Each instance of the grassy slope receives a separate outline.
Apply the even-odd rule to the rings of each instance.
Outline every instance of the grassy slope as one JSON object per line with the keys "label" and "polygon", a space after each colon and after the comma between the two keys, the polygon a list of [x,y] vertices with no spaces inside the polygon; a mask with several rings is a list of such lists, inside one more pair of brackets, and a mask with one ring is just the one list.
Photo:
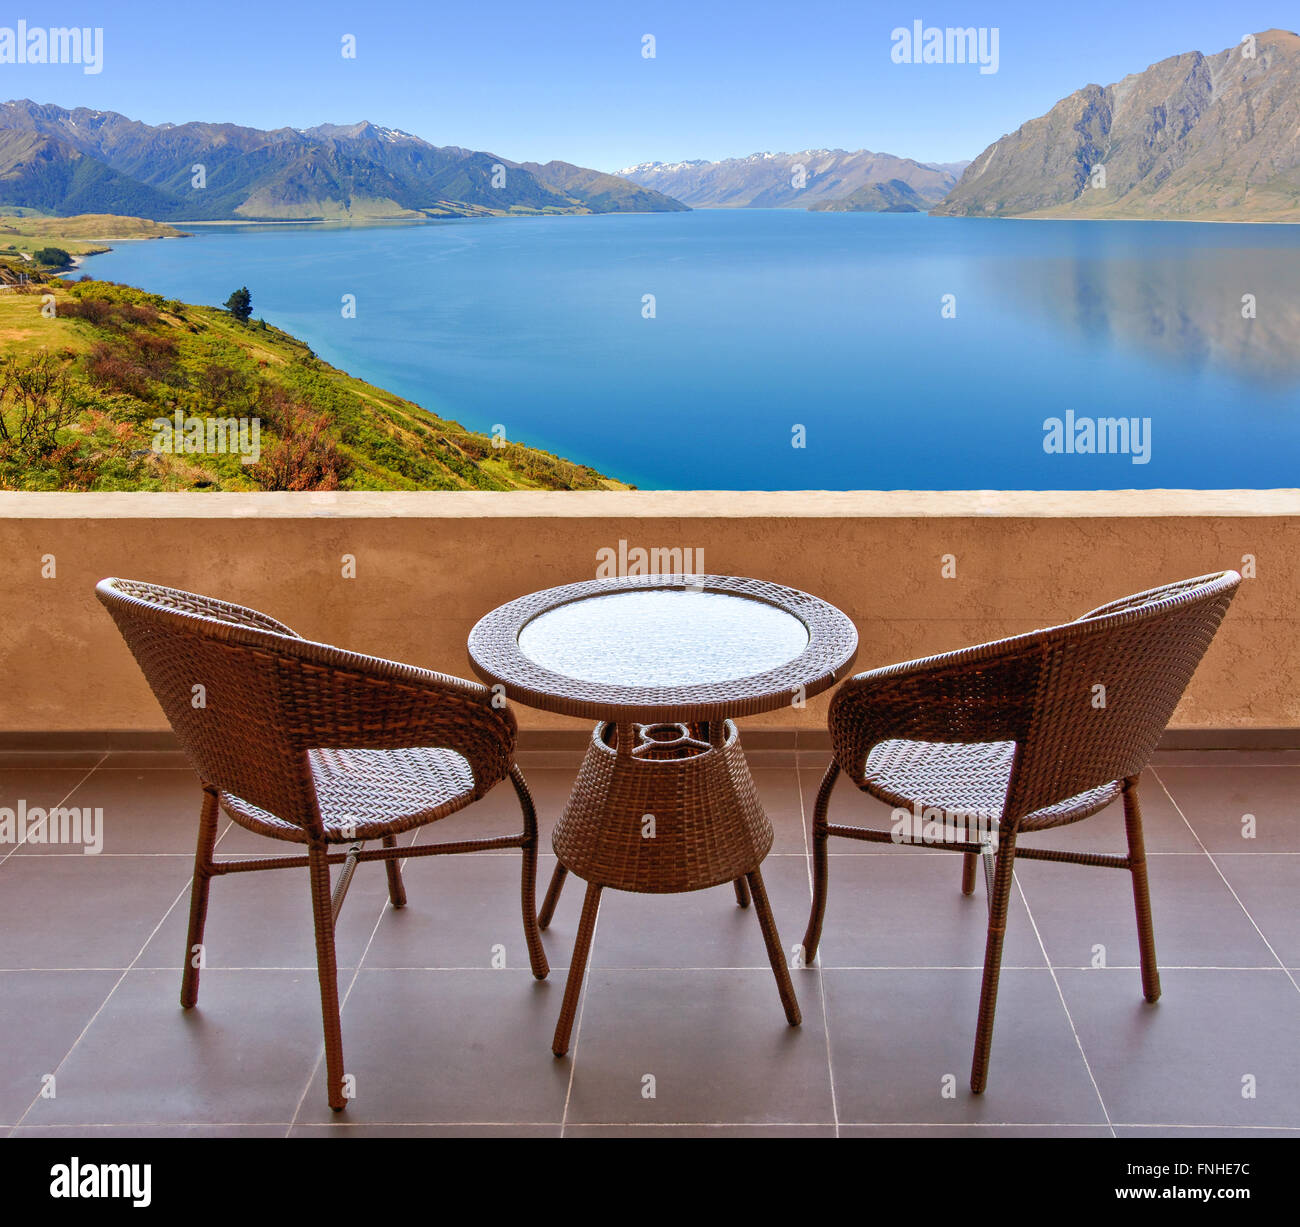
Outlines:
{"label": "grassy slope", "polygon": [[1168,208],[1153,209],[1138,193],[1131,193],[1114,204],[1094,205],[1081,199],[1044,209],[1022,213],[1007,213],[1006,217],[1028,219],[1070,219],[1176,221],[1291,224],[1300,222],[1300,203],[1294,191],[1276,190],[1267,186],[1250,190],[1244,202],[1225,205],[1216,203],[1209,188],[1202,193],[1190,194],[1181,201],[1177,213]]}
{"label": "grassy slope", "polygon": [[145,219],[107,214],[84,214],[66,218],[53,218],[7,213],[0,215],[0,253],[9,249],[30,254],[34,250],[49,246],[59,247],[73,255],[93,254],[107,250],[107,242],[113,240],[183,237],[182,232],[169,225]]}
{"label": "grassy slope", "polygon": [[[303,342],[258,320],[244,326],[223,310],[180,303],[109,283],[84,281],[0,292],[0,360],[23,362],[42,349],[57,355],[75,383],[82,410],[76,424],[60,434],[61,449],[73,459],[66,464],[0,456],[0,487],[26,489],[254,490],[267,486],[235,456],[154,454],[150,449],[153,419],[181,409],[188,414],[239,417],[257,413],[252,391],[272,392],[329,417],[329,440],[345,462],[342,489],[626,489],[588,468],[515,443],[496,450],[488,437],[427,413],[413,403],[350,376],[317,358]],[[156,313],[154,322],[139,326],[112,320],[102,326],[85,319],[41,316],[42,295],[53,293],[60,312],[74,299],[103,299]],[[204,375],[215,368],[234,372],[247,391],[219,404],[204,397]],[[137,375],[134,384],[95,373],[93,356],[107,352],[119,356]],[[261,430],[264,456],[279,437],[265,421]],[[150,360],[150,345],[163,345],[167,356]]]}

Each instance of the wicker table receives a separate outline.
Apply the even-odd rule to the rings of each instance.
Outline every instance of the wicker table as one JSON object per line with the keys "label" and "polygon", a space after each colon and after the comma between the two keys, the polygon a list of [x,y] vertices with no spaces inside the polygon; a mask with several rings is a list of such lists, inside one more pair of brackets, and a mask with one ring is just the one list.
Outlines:
{"label": "wicker table", "polygon": [[546,929],[568,872],[586,881],[587,888],[553,1048],[557,1057],[566,1053],[603,888],[663,894],[692,891],[733,882],[740,907],[753,901],[788,1022],[797,1026],[801,1018],[759,869],[774,838],[747,767],[733,718],[798,704],[846,675],[857,653],[857,630],[840,610],[804,592],[761,581],[736,577],[667,575],[586,581],[531,594],[497,608],[478,622],[468,640],[475,673],[514,702],[599,721],[552,843],[558,862],[538,922]]}

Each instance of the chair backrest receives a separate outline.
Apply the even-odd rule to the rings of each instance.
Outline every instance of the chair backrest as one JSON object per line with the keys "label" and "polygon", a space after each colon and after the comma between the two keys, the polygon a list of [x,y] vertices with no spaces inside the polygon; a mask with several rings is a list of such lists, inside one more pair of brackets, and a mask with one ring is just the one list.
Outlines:
{"label": "chair backrest", "polygon": [[858,782],[872,743],[893,738],[940,742],[1015,741],[1016,749],[1002,817],[1006,823],[1111,781],[1137,775],[1146,766],[1242,580],[1233,570],[1162,586],[1104,605],[1074,622],[920,661],[859,675],[847,681],[832,704],[831,728],[838,761]]}
{"label": "chair backrest", "polygon": [[320,817],[307,752],[316,748],[448,747],[465,756],[474,772],[476,796],[488,790],[511,770],[517,725],[509,707],[493,707],[491,692],[476,683],[306,640],[265,614],[223,601],[139,581],[111,578],[97,584],[96,594],[112,616],[202,781],[319,835]]}

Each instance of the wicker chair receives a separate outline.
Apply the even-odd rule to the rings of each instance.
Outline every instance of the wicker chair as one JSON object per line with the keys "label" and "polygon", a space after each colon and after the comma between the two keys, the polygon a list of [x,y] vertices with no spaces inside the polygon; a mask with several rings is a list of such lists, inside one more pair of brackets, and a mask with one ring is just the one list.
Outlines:
{"label": "wicker chair", "polygon": [[[264,614],[219,600],[141,582],[109,577],[97,585],[97,595],[114,619],[202,781],[203,795],[181,995],[185,1009],[196,1004],[210,879],[223,874],[279,868],[308,868],[315,929],[330,1107],[346,1107],[335,950],[335,923],[358,862],[383,860],[393,907],[406,904],[399,858],[510,848],[522,849],[522,917],[532,971],[539,980],[549,973],[535,917],[536,814],[524,777],[513,759],[517,724],[509,708],[496,708],[483,685],[309,641]],[[508,775],[524,812],[522,834],[398,848],[395,836],[450,815],[475,801]],[[219,807],[241,826],[272,838],[306,846],[306,855],[218,861],[213,859]],[[331,891],[331,866],[343,866]],[[381,847],[364,850],[364,842],[377,839]]]}
{"label": "wicker chair", "polygon": [[[1241,582],[1237,572],[1227,571],[1149,590],[1100,607],[1069,624],[856,675],[835,694],[828,718],[834,757],[821,782],[814,813],[814,897],[803,948],[810,965],[820,940],[828,886],[827,842],[830,836],[957,850],[964,853],[962,891],[973,892],[978,860],[983,859],[988,882],[989,912],[984,970],[970,1085],[979,1094],[986,1085],[1002,950],[1015,861],[1018,857],[1126,869],[1132,874],[1144,996],[1153,1003],[1160,996],[1137,782]],[[1129,854],[1123,856],[1017,846],[1017,836],[1086,819],[1122,794]],[[830,795],[841,770],[865,793],[909,813],[890,832],[828,823]],[[912,816],[952,819],[927,831]]]}

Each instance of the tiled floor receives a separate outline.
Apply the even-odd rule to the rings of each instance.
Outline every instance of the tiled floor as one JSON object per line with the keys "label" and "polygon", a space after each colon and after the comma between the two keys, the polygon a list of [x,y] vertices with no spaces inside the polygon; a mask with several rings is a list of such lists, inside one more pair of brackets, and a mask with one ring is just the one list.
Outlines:
{"label": "tiled floor", "polygon": [[[357,1096],[341,1117],[326,1107],[307,880],[303,871],[243,875],[214,881],[199,1008],[183,1013],[177,1003],[198,795],[195,778],[177,755],[0,755],[0,805],[102,807],[104,850],[93,857],[66,846],[0,845],[0,1127],[11,1135],[690,1135],[1300,1136],[1300,766],[1296,754],[1159,754],[1142,787],[1163,998],[1153,1007],[1141,998],[1128,874],[1051,862],[1020,862],[1010,918],[988,1093],[973,1097],[967,1088],[986,916],[982,892],[963,898],[957,856],[868,844],[832,843],[830,906],[818,964],[793,971],[804,1025],[786,1027],[754,914],[737,908],[730,887],[677,897],[605,894],[570,1056],[556,1061],[549,1052],[583,889],[571,881],[545,942],[553,972],[545,983],[530,977],[518,916],[518,854],[412,860],[405,869],[409,907],[390,909],[378,865],[361,866],[342,914],[338,938],[345,1049]],[[778,835],[763,874],[787,951],[801,939],[810,899],[806,833],[823,758],[767,751],[755,774]],[[518,816],[507,785],[478,805],[416,836],[443,839],[508,831]],[[573,770],[525,763],[544,827],[540,890],[553,868],[549,839]],[[1122,851],[1124,831],[1118,806],[1075,827],[1023,841]],[[887,825],[888,813],[840,783],[832,816]],[[287,851],[224,825],[219,854]]]}

